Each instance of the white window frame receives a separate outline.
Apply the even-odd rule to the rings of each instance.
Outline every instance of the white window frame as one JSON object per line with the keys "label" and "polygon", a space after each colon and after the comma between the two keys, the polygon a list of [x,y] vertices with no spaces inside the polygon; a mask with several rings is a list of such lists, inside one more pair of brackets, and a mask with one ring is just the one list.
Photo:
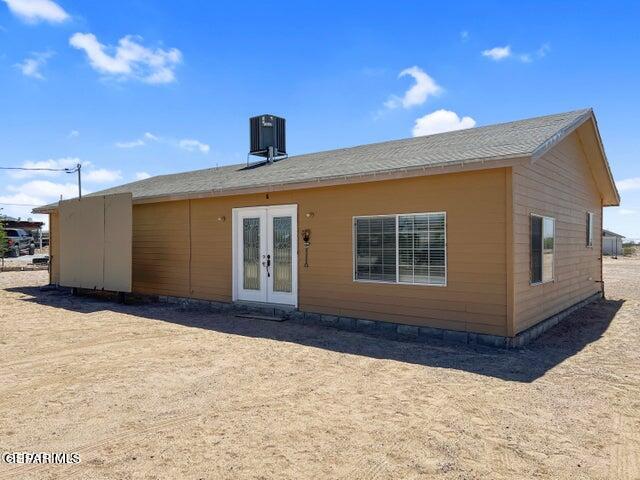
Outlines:
{"label": "white window frame", "polygon": [[586,247],[591,248],[593,248],[594,234],[594,222],[595,216],[594,212],[588,211],[587,212],[587,220],[589,229]]}
{"label": "white window frame", "polygon": [[[539,214],[531,213],[530,217],[537,217],[542,219],[542,226],[541,239],[542,243],[541,256],[541,281],[537,282],[531,282],[531,271],[529,277],[530,286],[535,286],[550,283],[554,283],[556,278],[556,242],[557,236],[556,221],[555,217],[548,216]],[[544,220],[547,219],[552,220],[554,228],[554,235],[552,271],[552,278],[548,280],[544,280]],[[531,259],[531,220],[529,223],[529,254]]]}
{"label": "white window frame", "polygon": [[[439,211],[435,212],[406,213],[392,214],[366,215],[352,216],[352,281],[356,283],[367,283],[396,285],[404,285],[428,287],[446,287],[448,284],[448,254],[447,231],[447,215],[446,211]],[[399,243],[398,239],[399,233],[399,217],[406,216],[429,215],[435,215],[441,213],[444,217],[444,283],[425,283],[403,282],[399,281]],[[395,217],[396,258],[396,281],[356,279],[357,267],[357,244],[356,219],[379,218],[381,217]]]}

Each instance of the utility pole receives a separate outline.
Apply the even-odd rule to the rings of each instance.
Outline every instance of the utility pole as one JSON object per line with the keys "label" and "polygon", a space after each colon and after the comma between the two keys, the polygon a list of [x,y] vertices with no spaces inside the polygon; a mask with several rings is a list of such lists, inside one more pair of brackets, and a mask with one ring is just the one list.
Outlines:
{"label": "utility pole", "polygon": [[77,165],[78,183],[79,199],[83,198],[82,197],[81,178],[81,166],[82,166],[79,162]]}

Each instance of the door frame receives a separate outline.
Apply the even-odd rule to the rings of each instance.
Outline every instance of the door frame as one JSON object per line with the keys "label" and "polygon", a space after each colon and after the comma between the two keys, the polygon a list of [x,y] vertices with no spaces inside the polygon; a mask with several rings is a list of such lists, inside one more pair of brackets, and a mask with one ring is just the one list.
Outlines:
{"label": "door frame", "polygon": [[[247,301],[238,299],[238,282],[240,278],[238,253],[239,255],[238,243],[239,239],[238,230],[238,224],[239,216],[242,211],[247,211],[251,210],[258,211],[262,210],[268,222],[275,212],[281,210],[285,213],[290,213],[292,218],[292,243],[291,247],[292,257],[292,296],[294,300],[293,306],[297,309],[299,300],[298,281],[298,204],[286,204],[282,205],[270,205],[239,207],[232,209],[232,302]],[[267,304],[280,305],[292,305],[271,302],[267,298]],[[263,287],[268,289],[268,284]]]}

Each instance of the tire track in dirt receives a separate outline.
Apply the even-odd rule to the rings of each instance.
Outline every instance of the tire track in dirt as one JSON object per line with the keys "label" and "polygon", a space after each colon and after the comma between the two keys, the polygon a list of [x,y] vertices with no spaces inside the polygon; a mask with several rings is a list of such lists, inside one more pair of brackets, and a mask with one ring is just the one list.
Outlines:
{"label": "tire track in dirt", "polygon": [[611,447],[611,459],[609,471],[609,478],[613,478],[623,480],[636,480],[640,479],[640,437],[639,426],[640,422],[638,418],[631,417],[617,412],[614,416],[613,428],[617,435],[616,441]]}
{"label": "tire track in dirt", "polygon": [[[411,437],[413,427],[423,426],[420,417],[409,425],[405,425],[400,429],[396,429],[376,438],[376,444],[385,446],[383,451],[379,453],[376,459],[372,459],[370,455],[360,454],[359,459],[354,466],[350,468],[348,472],[336,478],[347,480],[376,480],[382,478],[393,478],[397,465],[392,462],[390,457],[400,458],[413,456],[411,447],[407,444],[406,439]],[[442,413],[454,405],[446,399],[446,392],[439,386],[432,385],[430,387],[439,392],[434,392],[427,406],[419,411],[422,417],[437,421],[442,419]],[[437,441],[442,442],[446,440],[439,430],[435,429],[430,432]],[[433,457],[435,463],[439,457]]]}
{"label": "tire track in dirt", "polygon": [[[8,388],[0,391],[0,406],[13,401],[13,397],[29,392],[34,392],[52,386],[58,385],[58,388],[47,391],[51,395],[57,394],[71,383],[67,379],[56,376],[46,376],[44,380],[32,382],[27,384],[19,384],[17,388]],[[80,371],[75,371],[72,375],[79,376],[84,380],[92,377],[93,374],[103,372],[105,368],[104,365],[98,365],[88,368],[84,368]],[[113,368],[125,367],[131,364],[131,358],[119,356],[116,361],[109,361],[109,368]],[[135,359],[137,361],[157,358],[157,353],[153,352],[146,355],[136,354]],[[27,406],[23,402],[22,407]]]}
{"label": "tire track in dirt", "polygon": [[[151,434],[166,428],[175,428],[186,424],[202,417],[202,414],[190,414],[186,415],[176,416],[172,418],[150,424],[143,428],[126,430],[118,434],[110,436],[101,440],[83,445],[76,448],[72,448],[68,450],[70,452],[79,453],[82,460],[83,455],[101,448],[108,445],[127,441],[140,436]],[[63,474],[71,472],[74,476],[85,466],[81,463],[77,464],[67,465],[59,469],[60,465],[42,464],[18,465],[4,472],[0,473],[0,479],[14,479],[18,474],[22,475],[34,473],[39,473],[50,468],[56,468],[56,474]]]}
{"label": "tire track in dirt", "polygon": [[99,342],[87,342],[64,349],[63,352],[56,353],[56,351],[52,350],[42,353],[38,353],[33,357],[22,359],[16,362],[3,364],[3,368],[0,373],[6,368],[12,368],[30,365],[31,368],[36,364],[78,355],[78,351],[99,347],[122,344],[124,343],[158,339],[170,337],[174,338],[179,336],[182,337],[196,334],[194,333],[170,333],[170,334],[138,336],[124,339],[114,340]]}

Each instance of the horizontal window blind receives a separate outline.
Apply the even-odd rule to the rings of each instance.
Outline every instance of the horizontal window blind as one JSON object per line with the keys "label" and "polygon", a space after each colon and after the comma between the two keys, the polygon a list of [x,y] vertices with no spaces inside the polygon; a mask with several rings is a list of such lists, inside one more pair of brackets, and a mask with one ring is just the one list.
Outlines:
{"label": "horizontal window blind", "polygon": [[446,285],[446,213],[425,213],[420,214],[379,216],[375,217],[357,217],[354,222],[355,234],[355,280],[361,280],[432,285]]}
{"label": "horizontal window blind", "polygon": [[396,281],[396,232],[395,215],[386,217],[356,218],[356,278],[365,280]]}

